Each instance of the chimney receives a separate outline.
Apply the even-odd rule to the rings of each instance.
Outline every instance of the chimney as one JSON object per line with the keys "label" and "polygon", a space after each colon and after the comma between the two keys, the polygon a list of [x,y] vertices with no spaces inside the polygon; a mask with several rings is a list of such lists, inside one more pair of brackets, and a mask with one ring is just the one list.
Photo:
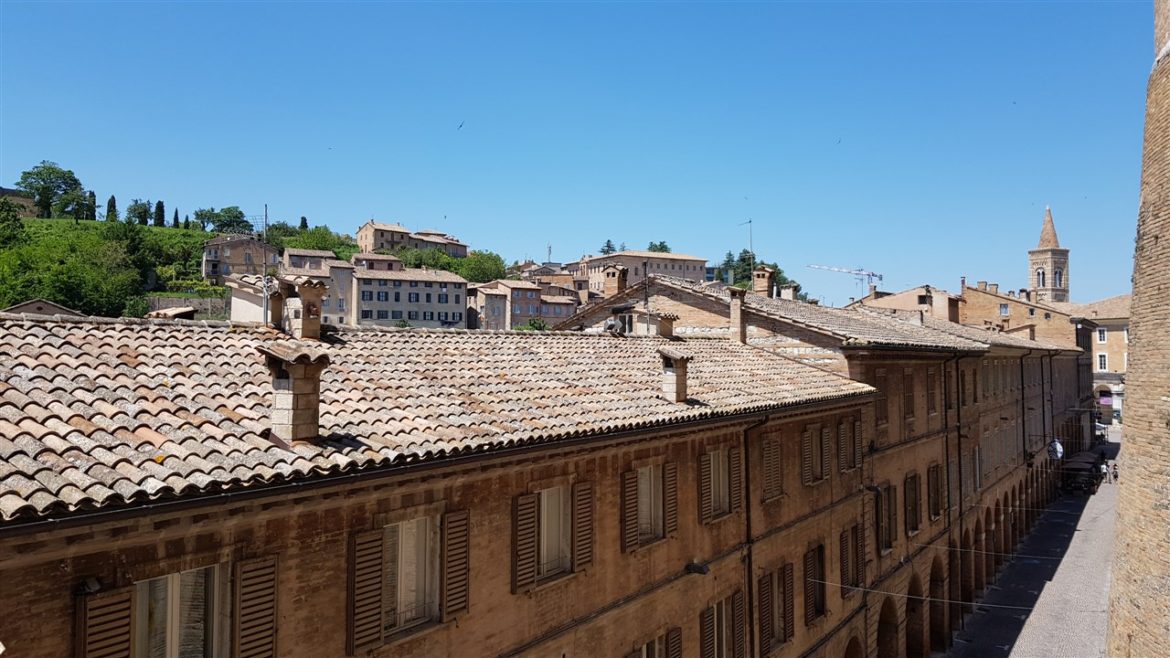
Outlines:
{"label": "chimney", "polygon": [[267,366],[272,377],[273,395],[270,436],[275,441],[290,444],[300,441],[313,441],[319,437],[320,391],[320,375],[324,368],[329,365],[329,356],[322,351],[303,346],[295,346],[278,343],[271,343],[256,347],[265,356]]}
{"label": "chimney", "polygon": [[967,287],[967,283],[964,275],[960,280],[960,294]]}
{"label": "chimney", "polygon": [[731,340],[743,344],[747,344],[747,333],[746,314],[744,313],[743,306],[746,291],[742,289],[732,287],[728,289],[730,296],[730,330]]}
{"label": "chimney", "polygon": [[[321,315],[321,303],[327,291],[327,284],[305,277],[298,277],[286,283],[296,286],[297,297],[284,297],[283,329],[289,334],[298,339],[320,339]],[[282,291],[287,286],[282,285]]]}
{"label": "chimney", "polygon": [[983,291],[987,290],[987,282],[985,281],[978,281],[977,283],[977,287],[978,289]]}
{"label": "chimney", "polygon": [[692,357],[668,347],[664,347],[659,349],[663,365],[663,376],[662,383],[664,396],[668,401],[677,402],[684,402],[688,399],[687,378],[688,364]]}
{"label": "chimney", "polygon": [[793,284],[786,284],[780,287],[780,298],[786,300],[795,301],[800,288],[798,284]]}
{"label": "chimney", "polygon": [[813,298],[808,300],[807,303],[812,306],[818,306],[821,300]]}
{"label": "chimney", "polygon": [[877,289],[877,285],[873,283],[869,284],[869,291],[868,296],[872,298],[876,295]]}
{"label": "chimney", "polygon": [[1030,295],[1028,289],[1023,288],[1019,290],[1019,298],[1030,301]]}
{"label": "chimney", "polygon": [[773,284],[775,271],[771,268],[761,265],[756,268],[753,272],[753,293],[769,297],[773,297]]}
{"label": "chimney", "polygon": [[989,284],[988,285],[988,291],[992,293],[998,293],[998,284],[996,283],[991,283]]}
{"label": "chimney", "polygon": [[677,316],[670,314],[660,314],[656,313],[652,314],[657,330],[657,336],[665,338],[674,338],[674,323],[677,319]]}
{"label": "chimney", "polygon": [[606,298],[620,294],[626,290],[628,279],[628,269],[620,265],[611,264],[605,267],[603,271],[604,280],[603,291]]}

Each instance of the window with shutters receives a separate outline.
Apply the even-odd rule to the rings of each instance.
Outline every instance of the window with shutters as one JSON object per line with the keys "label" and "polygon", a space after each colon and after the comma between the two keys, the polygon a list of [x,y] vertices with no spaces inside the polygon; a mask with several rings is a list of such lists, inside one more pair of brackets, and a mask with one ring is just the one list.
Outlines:
{"label": "window with shutters", "polygon": [[875,417],[877,425],[883,425],[888,423],[887,374],[885,368],[878,368],[874,370],[873,385],[877,390],[877,396],[875,400]]}
{"label": "window with shutters", "polygon": [[676,627],[668,630],[642,645],[629,654],[626,658],[682,658],[681,629]]}
{"label": "window with shutters", "polygon": [[802,476],[805,484],[810,485],[822,481],[828,477],[830,461],[831,430],[829,426],[821,426],[813,425],[805,427],[802,433],[801,449],[802,453]]}
{"label": "window with shutters", "polygon": [[773,571],[768,572],[759,579],[759,604],[758,608],[760,624],[762,654],[766,655],[773,649],[793,639],[794,633],[793,565],[788,563]]}
{"label": "window with shutters", "polygon": [[860,438],[854,435],[860,428],[860,422],[850,418],[840,420],[838,427],[838,453],[839,469],[844,472],[854,469],[858,466],[858,461],[860,457]]}
{"label": "window with shutters", "polygon": [[438,618],[438,522],[434,517],[422,517],[390,525],[384,528],[384,566],[385,598],[383,608],[383,623],[386,635],[399,632]]}
{"label": "window with shutters", "polygon": [[942,512],[942,500],[943,496],[941,474],[941,466],[936,464],[928,467],[928,507],[931,520],[941,517]]}
{"label": "window with shutters", "polygon": [[842,596],[850,596],[862,583],[864,568],[864,554],[861,544],[861,526],[855,524],[841,533],[840,540],[840,553]]}
{"label": "window with shutters", "polygon": [[893,497],[895,493],[893,487],[889,485],[878,487],[874,493],[875,545],[879,554],[885,554],[893,548],[895,503]]}
{"label": "window with shutters", "polygon": [[701,617],[701,624],[706,628],[701,628],[702,654],[703,658],[736,658],[733,652],[734,636],[733,610],[732,598],[730,596],[717,602],[705,611]]}
{"label": "window with shutters", "polygon": [[928,415],[935,415],[938,410],[937,398],[938,394],[938,373],[936,369],[928,367],[927,372],[926,388],[927,402],[927,411]]}
{"label": "window with shutters", "polygon": [[906,477],[904,484],[905,520],[905,528],[907,536],[911,536],[917,533],[920,529],[920,486],[919,477],[916,473]]}
{"label": "window with shutters", "polygon": [[228,655],[223,645],[226,629],[222,629],[219,614],[226,606],[221,600],[226,592],[226,570],[217,565],[177,573],[136,583],[134,623],[135,633],[133,652],[134,658],[209,658]]}
{"label": "window with shutters", "polygon": [[908,420],[913,419],[915,415],[915,399],[914,390],[915,386],[913,370],[909,368],[903,370],[902,384],[903,410],[904,418]]}
{"label": "window with shutters", "polygon": [[713,519],[730,513],[731,509],[729,451],[725,449],[719,449],[709,452],[711,477],[710,483],[711,505],[711,513]]}
{"label": "window with shutters", "polygon": [[638,540],[640,544],[646,544],[664,537],[663,474],[663,468],[661,464],[656,464],[637,469],[637,489]]}
{"label": "window with shutters", "polygon": [[776,499],[783,495],[782,444],[780,438],[772,438],[762,441],[762,460],[764,500],[768,501]]}
{"label": "window with shutters", "polygon": [[823,545],[819,545],[806,552],[804,560],[805,614],[805,622],[807,626],[826,614],[825,552]]}
{"label": "window with shutters", "polygon": [[572,516],[570,495],[567,487],[559,486],[539,491],[539,512],[537,558],[537,577],[543,579],[569,571],[571,567],[571,522]]}

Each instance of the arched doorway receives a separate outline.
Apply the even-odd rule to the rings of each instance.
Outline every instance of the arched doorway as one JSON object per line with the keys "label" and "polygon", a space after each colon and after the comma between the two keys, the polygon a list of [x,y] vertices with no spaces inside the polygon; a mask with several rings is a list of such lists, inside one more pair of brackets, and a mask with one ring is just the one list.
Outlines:
{"label": "arched doorway", "polygon": [[947,628],[945,582],[942,561],[936,556],[932,563],[930,575],[929,594],[930,600],[929,604],[930,614],[929,620],[930,638],[930,646],[932,651],[946,651],[949,633]]}
{"label": "arched doorway", "polygon": [[913,574],[907,593],[906,610],[906,658],[928,658],[925,641],[926,609],[922,585],[918,574]]}
{"label": "arched doorway", "polygon": [[[993,519],[994,536],[993,534],[994,551],[993,560],[994,567],[992,573],[998,573],[998,569],[1002,565],[1006,551],[1006,546],[1004,505],[1002,499],[996,502]],[[989,576],[989,580],[993,579]]]}
{"label": "arched doorway", "polygon": [[[949,620],[948,631],[958,627],[963,611],[961,605],[965,595],[963,591],[964,574],[963,567],[963,553],[952,540],[948,547],[948,568]],[[967,565],[969,569],[969,559]],[[969,589],[969,584],[965,587]]]}
{"label": "arched doorway", "polygon": [[879,618],[877,638],[877,658],[898,658],[899,654],[898,631],[898,620],[896,607],[891,598],[887,597],[882,604]]}
{"label": "arched doorway", "polygon": [[983,530],[983,522],[980,520],[976,522],[971,553],[973,566],[972,574],[973,576],[973,589],[971,602],[974,597],[983,591],[985,584],[985,553],[986,549],[985,542],[985,534]]}
{"label": "arched doorway", "polygon": [[850,639],[844,654],[844,658],[862,658],[862,651],[861,644],[857,637],[855,636]]}
{"label": "arched doorway", "polygon": [[994,518],[992,514],[992,509],[988,508],[985,513],[984,524],[983,560],[984,564],[983,585],[980,589],[982,591],[994,581],[996,572],[996,551],[995,544],[996,528]]}

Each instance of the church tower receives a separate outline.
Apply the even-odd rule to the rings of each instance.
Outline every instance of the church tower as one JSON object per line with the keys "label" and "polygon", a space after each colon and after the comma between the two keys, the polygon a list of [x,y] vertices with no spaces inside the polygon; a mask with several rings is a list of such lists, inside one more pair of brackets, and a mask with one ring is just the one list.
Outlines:
{"label": "church tower", "polygon": [[1046,208],[1040,239],[1037,248],[1029,251],[1030,275],[1030,287],[1034,294],[1034,300],[1042,302],[1069,302],[1068,270],[1069,260],[1069,250],[1060,247],[1050,208]]}

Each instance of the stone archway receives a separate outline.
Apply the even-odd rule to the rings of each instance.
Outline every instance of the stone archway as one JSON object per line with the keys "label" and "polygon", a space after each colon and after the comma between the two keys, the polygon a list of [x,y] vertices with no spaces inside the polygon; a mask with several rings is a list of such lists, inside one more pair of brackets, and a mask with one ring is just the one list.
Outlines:
{"label": "stone archway", "polygon": [[991,507],[985,510],[984,526],[983,524],[984,536],[982,554],[984,566],[983,583],[984,587],[979,588],[982,591],[994,581],[996,572],[996,550],[995,546],[996,542],[996,527]]}
{"label": "stone archway", "polygon": [[930,647],[932,651],[945,651],[948,644],[949,635],[946,617],[947,613],[945,580],[942,561],[937,555],[933,561],[931,567],[929,585],[929,623]]}
{"label": "stone archway", "polygon": [[976,596],[983,591],[985,584],[985,535],[982,520],[976,522],[970,555],[973,566],[972,573],[972,578],[973,588],[971,602]]}
{"label": "stone archway", "polygon": [[850,640],[843,655],[846,658],[863,658],[861,643],[859,639],[855,636],[850,639]]}
{"label": "stone archway", "polygon": [[1006,550],[1006,527],[1003,497],[996,501],[994,512],[993,521],[994,533],[993,537],[994,549],[993,562],[994,566],[993,573],[998,573],[999,568],[1003,563]]}
{"label": "stone archway", "polygon": [[948,590],[949,608],[948,612],[949,622],[948,631],[957,629],[963,614],[962,603],[965,599],[964,589],[969,592],[970,584],[964,585],[964,563],[969,570],[969,560],[963,560],[963,552],[952,540],[948,547]]}
{"label": "stone archway", "polygon": [[926,603],[923,592],[923,586],[917,573],[912,576],[907,592],[906,609],[906,646],[905,657],[910,658],[928,658],[929,654],[926,649],[927,645],[925,640],[927,627],[926,610]]}
{"label": "stone archway", "polygon": [[877,658],[899,658],[898,626],[899,625],[896,606],[891,598],[887,597],[883,602],[879,616],[877,638]]}

